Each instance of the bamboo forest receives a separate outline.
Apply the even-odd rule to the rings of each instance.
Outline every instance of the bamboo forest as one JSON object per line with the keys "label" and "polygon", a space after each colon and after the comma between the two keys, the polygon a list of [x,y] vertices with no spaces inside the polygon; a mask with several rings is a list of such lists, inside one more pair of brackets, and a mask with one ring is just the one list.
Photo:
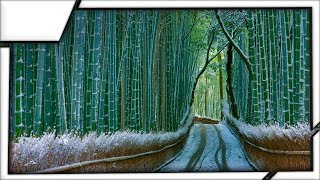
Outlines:
{"label": "bamboo forest", "polygon": [[310,152],[311,134],[310,128],[311,116],[311,22],[312,10],[307,8],[293,9],[158,9],[104,10],[75,10],[71,15],[59,42],[41,43],[32,42],[22,43],[10,43],[10,90],[9,135],[10,139],[9,164],[9,173],[67,173],[122,172],[251,171],[310,170],[312,159]]}

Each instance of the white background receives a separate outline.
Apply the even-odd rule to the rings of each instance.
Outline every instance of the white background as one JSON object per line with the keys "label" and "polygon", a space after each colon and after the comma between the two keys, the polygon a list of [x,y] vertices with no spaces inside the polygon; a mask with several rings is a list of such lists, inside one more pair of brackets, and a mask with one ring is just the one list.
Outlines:
{"label": "white background", "polygon": [[15,0],[1,0],[1,9],[0,40],[3,41],[58,41],[68,19],[70,13],[71,13],[75,0],[53,1],[37,1]]}
{"label": "white background", "polygon": [[[26,40],[30,41],[45,40],[56,40],[60,37],[64,26],[72,8],[70,2],[74,3],[74,1],[68,0],[52,2],[49,7],[47,3],[39,1],[30,2],[26,0],[22,1],[0,0],[1,22],[0,24],[1,28],[0,39],[3,41],[13,41]],[[9,48],[1,48],[0,70],[1,74],[1,179],[99,179],[122,179],[126,178],[137,179],[262,179],[267,173],[260,172],[252,173],[167,173],[155,174],[151,173],[143,174],[138,173],[130,174],[86,174],[66,175],[62,174],[48,175],[7,175],[8,167],[8,126],[9,84]],[[313,65],[313,124],[316,125],[319,121],[320,100],[319,89],[320,70],[319,65],[319,1],[223,1],[179,1],[175,0],[169,1],[111,1],[89,0],[83,0],[80,6],[82,8],[113,7],[111,8],[136,7],[231,7],[309,7],[313,7]],[[319,132],[314,138],[314,153],[313,157],[314,161],[314,172],[282,172],[275,175],[272,179],[320,179],[319,170]]]}

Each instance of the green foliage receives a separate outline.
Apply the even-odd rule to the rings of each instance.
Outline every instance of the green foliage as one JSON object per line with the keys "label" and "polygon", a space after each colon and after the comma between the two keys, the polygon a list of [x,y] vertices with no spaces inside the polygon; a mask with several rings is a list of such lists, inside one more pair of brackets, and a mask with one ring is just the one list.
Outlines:
{"label": "green foliage", "polygon": [[225,64],[224,59],[217,57],[207,68],[204,74],[200,77],[196,88],[194,104],[194,111],[198,114],[202,116],[211,117],[215,119],[220,119],[221,117],[221,103],[222,103],[224,99],[221,99],[220,95],[220,76],[219,69],[222,69],[222,81],[223,97],[226,97],[226,83]]}

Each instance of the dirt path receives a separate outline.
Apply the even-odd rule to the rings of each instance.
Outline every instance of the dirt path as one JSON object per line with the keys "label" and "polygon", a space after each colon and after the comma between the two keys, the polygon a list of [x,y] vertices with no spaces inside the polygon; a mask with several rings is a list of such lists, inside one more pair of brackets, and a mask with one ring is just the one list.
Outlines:
{"label": "dirt path", "polygon": [[160,172],[205,172],[228,171],[253,171],[250,165],[249,165],[241,148],[240,142],[238,140],[229,130],[224,124],[213,125],[211,124],[195,124],[191,129],[189,137],[185,146],[181,154],[177,156],[177,158],[162,168]]}

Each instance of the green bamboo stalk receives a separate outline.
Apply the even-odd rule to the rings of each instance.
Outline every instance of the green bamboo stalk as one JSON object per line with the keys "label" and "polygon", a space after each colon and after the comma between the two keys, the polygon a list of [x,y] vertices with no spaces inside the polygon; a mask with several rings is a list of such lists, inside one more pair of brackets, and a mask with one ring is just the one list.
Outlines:
{"label": "green bamboo stalk", "polygon": [[150,39],[149,43],[152,45],[145,45],[151,48],[147,51],[148,55],[148,68],[147,73],[148,71],[147,81],[149,92],[147,97],[148,97],[147,103],[149,107],[147,109],[148,113],[147,115],[146,130],[147,132],[153,130],[158,131],[159,129],[158,124],[156,120],[155,113],[155,109],[154,111],[155,105],[152,101],[157,97],[154,93],[156,88],[153,86],[153,82],[152,82],[156,75],[152,70],[154,66],[156,60],[154,55],[157,43],[156,45],[156,40],[157,36],[156,32],[158,25],[158,12],[153,11],[152,14],[152,21],[150,25],[153,27],[150,30]]}
{"label": "green bamboo stalk", "polygon": [[311,109],[311,100],[310,102],[311,96],[310,98],[311,92],[310,86],[311,70],[310,72],[311,67],[310,66],[311,62],[311,58],[310,54],[311,50],[311,42],[310,38],[312,28],[311,23],[311,17],[312,15],[310,10],[305,10],[303,14],[304,14],[304,17],[306,17],[305,29],[304,28],[305,36],[305,58],[305,72],[304,70],[305,78],[305,96],[304,100],[305,110],[305,116],[306,120],[310,120],[311,118],[311,113],[310,115]]}
{"label": "green bamboo stalk", "polygon": [[293,103],[290,103],[294,105],[293,112],[293,124],[297,123],[300,119],[300,92],[301,86],[300,79],[301,77],[300,72],[300,68],[301,56],[300,52],[301,46],[300,48],[301,40],[301,26],[300,28],[301,22],[301,15],[300,10],[294,10],[293,15],[293,51],[294,49],[293,56],[293,64],[294,68],[293,75],[293,99]]}
{"label": "green bamboo stalk", "polygon": [[262,83],[263,91],[260,93],[264,94],[262,95],[263,99],[263,107],[264,113],[265,113],[263,117],[266,119],[261,120],[269,125],[270,118],[270,114],[269,99],[268,77],[267,64],[265,48],[265,42],[264,36],[263,19],[265,15],[263,13],[261,9],[257,14],[258,28],[258,36],[260,56],[259,57],[261,61],[262,77]]}
{"label": "green bamboo stalk", "polygon": [[55,64],[55,70],[57,81],[56,85],[57,87],[57,97],[58,95],[57,103],[58,109],[56,126],[57,128],[57,132],[58,134],[62,134],[66,132],[67,128],[67,124],[66,120],[67,120],[66,114],[66,110],[65,101],[66,103],[65,97],[65,93],[64,86],[65,88],[64,78],[63,59],[64,42],[63,41],[61,42],[55,46],[55,59],[56,57]]}
{"label": "green bamboo stalk", "polygon": [[[65,81],[66,86],[65,87],[66,110],[67,122],[67,126],[70,130],[71,124],[71,120],[73,117],[71,104],[72,106],[74,103],[72,97],[73,99],[73,85],[72,87],[73,79],[73,75],[74,75],[72,71],[73,69],[73,62],[74,50],[77,44],[75,44],[75,40],[76,36],[75,31],[75,14],[77,13],[73,13],[70,18],[72,19],[70,25],[68,36],[65,37],[65,41],[67,42],[65,52],[67,53],[67,58],[64,59]],[[67,46],[68,43],[69,46]],[[54,62],[53,65],[55,64]]]}
{"label": "green bamboo stalk", "polygon": [[107,78],[108,58],[109,43],[105,37],[107,35],[108,31],[106,31],[106,21],[105,16],[106,18],[106,13],[104,10],[102,13],[102,29],[101,34],[102,38],[101,53],[101,61],[100,59],[101,65],[101,81],[100,89],[101,87],[100,96],[99,106],[98,127],[98,134],[99,134],[106,131],[106,125],[104,117],[105,111],[105,99]]}
{"label": "green bamboo stalk", "polygon": [[51,104],[51,108],[50,112],[51,118],[51,125],[53,132],[54,130],[56,135],[59,133],[57,129],[58,115],[57,111],[58,107],[57,104],[58,100],[57,89],[57,78],[56,69],[55,62],[56,64],[57,54],[55,50],[57,45],[58,44],[54,44],[50,46],[51,55],[50,53],[50,64],[51,72],[50,76],[51,76],[50,82],[51,86],[50,90],[51,96],[51,101],[50,99]]}
{"label": "green bamboo stalk", "polygon": [[84,64],[84,54],[86,34],[86,12],[84,11],[78,11],[75,15],[75,29],[74,27],[75,33],[75,40],[74,42],[75,46],[73,50],[72,74],[72,82],[71,99],[72,97],[71,104],[71,121],[70,123],[71,129],[82,133],[83,131],[83,125],[81,120],[79,119],[82,119],[82,103],[80,99],[82,98],[83,80],[84,75],[82,71]]}
{"label": "green bamboo stalk", "polygon": [[109,98],[108,96],[109,104],[108,102],[109,114],[109,125],[110,131],[116,131],[117,129],[117,116],[116,107],[117,95],[116,82],[117,78],[116,73],[116,43],[115,45],[116,39],[116,33],[115,29],[116,23],[115,25],[116,19],[116,11],[108,11],[106,17],[110,16],[109,23],[110,29],[111,27],[110,32],[114,32],[110,35],[110,55],[109,72],[108,76],[110,80],[108,84],[108,90]]}
{"label": "green bamboo stalk", "polygon": [[43,100],[44,105],[43,109],[44,117],[44,130],[47,131],[51,131],[53,127],[50,125],[52,125],[51,112],[51,71],[51,53],[53,53],[51,50],[51,45],[47,45],[46,48],[45,62],[44,85],[44,93]]}
{"label": "green bamboo stalk", "polygon": [[271,10],[269,16],[269,20],[268,25],[270,32],[270,45],[269,43],[270,49],[271,67],[270,71],[271,75],[270,84],[272,84],[272,90],[271,88],[272,95],[271,93],[272,106],[273,112],[272,110],[272,115],[274,119],[274,120],[278,121],[278,98],[277,94],[278,90],[277,83],[278,80],[277,75],[278,73],[277,68],[277,64],[279,63],[277,52],[278,43],[276,43],[277,39],[277,28],[275,27],[276,19],[275,14],[275,10]]}
{"label": "green bamboo stalk", "polygon": [[274,23],[275,31],[278,32],[276,38],[277,36],[276,40],[277,46],[276,51],[277,67],[276,71],[278,72],[277,75],[277,84],[276,82],[277,89],[276,93],[278,98],[277,99],[277,122],[282,125],[286,123],[285,122],[283,112],[283,103],[282,99],[284,90],[280,88],[282,88],[282,70],[281,51],[281,45],[280,43],[282,42],[280,26],[280,11],[278,10],[274,10],[275,20],[276,22]]}
{"label": "green bamboo stalk", "polygon": [[[251,52],[254,57],[252,55],[252,59],[256,59],[254,61],[254,68],[253,72],[255,72],[255,75],[251,78],[255,80],[253,86],[254,90],[253,95],[253,109],[254,117],[253,115],[254,122],[252,122],[256,124],[259,123],[263,120],[264,117],[262,103],[262,83],[261,66],[261,62],[260,55],[261,57],[259,36],[258,25],[259,22],[258,19],[257,11],[256,13],[252,14],[252,17],[257,20],[255,21],[251,20],[251,23],[254,23],[255,29],[255,31],[251,30],[254,32],[254,42],[255,46],[251,47],[251,51],[249,48],[249,52]],[[253,43],[253,39],[252,42],[250,43]]]}
{"label": "green bamboo stalk", "polygon": [[16,75],[15,80],[16,81],[15,86],[16,84],[15,91],[16,91],[15,98],[16,103],[15,104],[15,120],[16,126],[15,124],[16,136],[19,137],[24,134],[23,133],[25,129],[25,123],[26,125],[25,116],[25,93],[24,89],[25,81],[25,46],[22,44],[18,44],[14,45],[14,50],[16,54],[16,67],[15,65],[16,71],[15,70]]}
{"label": "green bamboo stalk", "polygon": [[162,130],[164,131],[168,130],[166,128],[166,109],[167,101],[166,94],[167,82],[166,71],[167,73],[166,67],[167,69],[166,62],[167,64],[166,60],[165,55],[166,57],[165,40],[166,30],[165,17],[165,13],[163,18],[164,22],[162,25],[163,31],[162,29],[161,36],[161,48],[160,52],[161,52],[160,56],[161,70],[160,69],[161,75],[161,118]]}
{"label": "green bamboo stalk", "polygon": [[294,114],[294,95],[293,91],[294,81],[294,75],[293,77],[294,71],[293,65],[294,61],[293,47],[292,30],[292,10],[286,10],[285,13],[285,19],[286,39],[287,51],[288,57],[287,55],[288,69],[288,75],[289,101],[289,110],[288,108],[289,113],[289,117],[288,122],[290,125],[293,124]]}
{"label": "green bamboo stalk", "polygon": [[154,65],[153,69],[154,67],[153,73],[154,71],[154,76],[153,85],[155,89],[154,94],[155,100],[154,98],[154,103],[155,117],[154,115],[155,121],[155,126],[156,126],[158,131],[162,130],[160,118],[160,111],[161,113],[160,104],[160,94],[161,90],[160,83],[160,65],[159,61],[160,49],[160,29],[162,21],[162,11],[158,11],[158,22],[156,30],[155,46],[155,50],[153,56],[155,61]]}
{"label": "green bamboo stalk", "polygon": [[289,88],[288,83],[289,85],[288,78],[288,57],[289,57],[287,49],[287,35],[288,29],[287,31],[288,26],[286,26],[285,10],[280,10],[280,19],[281,39],[281,51],[282,71],[282,86],[283,96],[284,110],[283,108],[284,115],[284,119],[286,124],[290,124],[289,104]]}
{"label": "green bamboo stalk", "polygon": [[44,122],[42,109],[43,105],[43,97],[44,79],[45,63],[45,59],[46,45],[44,44],[39,44],[38,57],[37,75],[36,82],[36,86],[35,105],[34,126],[34,135],[36,136],[40,136],[43,134],[44,130]]}
{"label": "green bamboo stalk", "polygon": [[26,125],[25,123],[26,128],[25,132],[26,136],[30,136],[30,134],[33,128],[32,126],[33,122],[34,102],[34,94],[33,87],[34,83],[33,76],[34,70],[33,72],[34,67],[33,60],[34,53],[34,49],[32,44],[27,44],[26,47],[26,78],[25,85],[26,91],[25,89],[26,95],[26,110],[25,108],[26,114]]}
{"label": "green bamboo stalk", "polygon": [[305,10],[300,10],[301,17],[301,21],[300,42],[300,50],[299,48],[300,54],[300,66],[299,70],[300,75],[299,82],[301,83],[299,89],[299,95],[301,99],[299,100],[298,105],[300,119],[299,117],[298,122],[304,122],[305,120],[305,107],[304,103],[305,95],[305,78],[306,80],[305,73],[305,64],[306,66],[305,57],[306,52],[305,43],[305,39],[306,31],[305,33],[306,21],[306,17],[304,13]]}
{"label": "green bamboo stalk", "polygon": [[85,81],[83,69],[85,69],[84,64],[84,63],[86,56],[85,57],[86,44],[85,42],[87,38],[88,33],[87,30],[87,13],[85,10],[81,15],[80,21],[79,26],[80,24],[80,29],[79,36],[80,42],[78,52],[78,58],[79,62],[77,67],[78,73],[77,86],[78,84],[77,91],[77,98],[78,108],[77,106],[78,129],[76,129],[77,133],[84,134],[84,128],[83,123],[84,125],[83,119],[85,118],[84,101],[83,94],[84,96]]}
{"label": "green bamboo stalk", "polygon": [[10,109],[10,114],[12,117],[10,120],[10,130],[11,138],[15,138],[16,136],[16,108],[17,100],[16,96],[17,92],[16,88],[17,84],[16,80],[17,62],[16,64],[17,54],[17,46],[15,45],[11,45],[10,52],[12,54],[13,59],[10,64],[10,65],[12,69],[10,76],[11,74],[11,85],[12,91],[11,95],[12,99]]}
{"label": "green bamboo stalk", "polygon": [[[92,64],[93,62],[92,69],[92,95],[91,112],[91,116],[94,126],[95,124],[96,127],[97,125],[99,135],[102,130],[102,125],[99,127],[98,121],[99,117],[98,118],[99,102],[100,88],[99,86],[101,78],[100,75],[100,62],[101,56],[102,34],[102,30],[103,12],[101,11],[96,11],[95,14],[94,18],[95,18],[93,42],[93,47]],[[97,129],[93,129],[94,131],[97,130]]]}
{"label": "green bamboo stalk", "polygon": [[84,131],[85,133],[96,130],[96,125],[92,119],[91,115],[92,105],[92,93],[93,93],[92,89],[93,85],[92,84],[93,80],[92,76],[93,68],[93,57],[92,59],[93,53],[93,45],[94,29],[95,17],[94,15],[95,11],[88,11],[87,14],[88,24],[87,22],[86,31],[89,33],[86,37],[86,48],[85,46],[86,51],[84,64],[85,66],[85,72],[86,76],[84,77],[85,85],[86,83],[84,90],[84,105],[85,109],[84,116]]}
{"label": "green bamboo stalk", "polygon": [[149,129],[147,123],[149,119],[147,118],[149,118],[148,114],[150,114],[148,107],[149,107],[149,103],[148,98],[149,98],[148,94],[150,93],[149,91],[150,89],[147,90],[148,86],[147,77],[149,77],[147,73],[148,69],[148,60],[150,59],[147,59],[149,55],[150,51],[150,46],[147,46],[147,42],[149,33],[149,23],[148,19],[145,19],[146,23],[143,23],[143,34],[142,47],[143,45],[142,52],[142,96],[142,107],[141,111],[142,115],[142,123],[143,129],[146,133],[147,129]]}
{"label": "green bamboo stalk", "polygon": [[[127,64],[127,53],[128,39],[128,35],[127,31],[124,31],[123,40],[124,47],[122,48],[121,61],[122,65],[121,63],[121,121],[122,127],[120,128],[124,130],[126,126],[126,88],[126,84],[127,70],[126,72]],[[123,26],[129,27],[129,26],[128,22],[127,24]],[[126,20],[126,16],[124,16],[124,21]]]}
{"label": "green bamboo stalk", "polygon": [[270,11],[264,10],[263,13],[263,25],[264,37],[263,35],[264,40],[265,54],[266,55],[265,60],[265,66],[266,64],[265,70],[266,76],[266,81],[267,93],[266,91],[264,92],[267,100],[265,101],[268,101],[264,103],[267,103],[266,112],[267,122],[268,124],[272,123],[273,117],[273,112],[272,89],[272,85],[273,87],[272,80],[271,69],[272,65],[272,61],[273,61],[271,53],[271,48],[269,45],[271,40],[269,28],[268,23],[270,21],[269,16]]}

